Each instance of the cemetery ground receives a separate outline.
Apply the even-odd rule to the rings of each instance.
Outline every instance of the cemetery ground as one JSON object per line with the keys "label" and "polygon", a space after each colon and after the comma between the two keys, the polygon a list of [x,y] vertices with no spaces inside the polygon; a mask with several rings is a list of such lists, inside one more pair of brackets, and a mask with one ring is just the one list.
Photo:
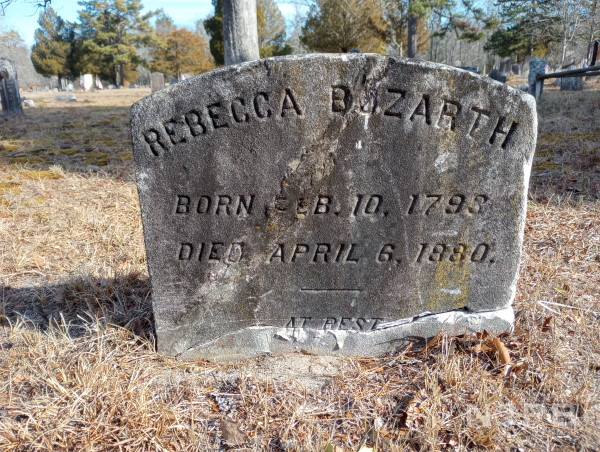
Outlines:
{"label": "cemetery ground", "polygon": [[514,333],[497,337],[487,334],[432,338],[429,342],[380,359],[353,359],[299,355],[268,356],[230,364],[179,361],[154,353],[151,302],[129,136],[129,106],[150,90],[132,89],[76,94],[78,102],[55,101],[55,93],[32,93],[36,106],[25,110],[25,116],[0,121],[0,450],[282,450],[287,451],[416,450],[598,450],[600,427],[600,83],[588,83],[588,90],[564,93],[548,85],[539,104],[539,133],[531,180],[523,258],[515,303],[516,325]]}

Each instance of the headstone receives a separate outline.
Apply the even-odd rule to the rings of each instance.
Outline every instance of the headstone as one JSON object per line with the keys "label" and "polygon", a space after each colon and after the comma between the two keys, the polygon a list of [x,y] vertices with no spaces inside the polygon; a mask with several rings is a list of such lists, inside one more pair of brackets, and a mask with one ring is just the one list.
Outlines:
{"label": "headstone", "polygon": [[91,74],[83,74],[80,79],[80,85],[81,89],[87,92],[91,90],[94,85],[93,80],[93,75]]}
{"label": "headstone", "polygon": [[[560,77],[560,91],[577,91],[583,89],[583,76],[575,76],[571,77]],[[572,65],[567,68],[567,70],[576,69],[576,66]]]}
{"label": "headstone", "polygon": [[497,69],[492,69],[488,75],[488,77],[494,80],[501,82],[501,83],[505,83],[507,78],[506,76],[502,75],[501,71]]}
{"label": "headstone", "polygon": [[16,69],[14,64],[11,60],[4,58],[0,58],[0,101],[2,108],[2,112],[4,116],[8,116],[16,114],[22,114],[23,112],[19,89],[18,86],[18,79]]}
{"label": "headstone", "polygon": [[478,69],[477,67],[469,66],[454,66],[460,69],[475,73],[478,73]]}
{"label": "headstone", "polygon": [[282,56],[205,73],[142,99],[132,107],[131,119],[137,183],[140,197],[159,351],[180,357],[231,360],[260,354],[299,351],[322,354],[375,356],[403,348],[410,337],[430,338],[441,332],[453,334],[485,330],[495,332],[510,330],[525,216],[527,184],[537,135],[534,99],[513,88],[447,66],[370,54]]}
{"label": "headstone", "polygon": [[162,89],[165,87],[164,76],[164,74],[159,72],[153,72],[150,77],[151,91],[153,93]]}
{"label": "headstone", "polygon": [[543,82],[539,81],[536,81],[538,75],[542,75],[546,73],[546,61],[541,58],[537,57],[529,60],[529,70],[528,77],[529,89],[529,93],[537,99],[540,97],[543,91]]}
{"label": "headstone", "polygon": [[518,75],[520,75],[520,65],[518,64],[513,64],[511,69],[513,74]]}
{"label": "headstone", "polygon": [[499,73],[505,76],[509,75],[511,70],[511,60],[509,57],[501,60],[499,67]]}
{"label": "headstone", "polygon": [[22,104],[28,107],[34,107],[35,105],[35,104],[34,100],[30,99],[24,99]]}

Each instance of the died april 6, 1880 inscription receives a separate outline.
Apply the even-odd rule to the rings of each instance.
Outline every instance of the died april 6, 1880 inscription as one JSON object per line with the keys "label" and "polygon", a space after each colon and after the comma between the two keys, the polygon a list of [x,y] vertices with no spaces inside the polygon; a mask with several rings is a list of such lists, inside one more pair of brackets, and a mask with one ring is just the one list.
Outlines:
{"label": "died april 6, 1880 inscription", "polygon": [[508,330],[512,324],[512,307],[520,256],[529,172],[535,144],[536,122],[533,98],[507,86],[461,70],[440,65],[368,54],[277,57],[212,71],[166,89],[141,100],[132,107],[132,134],[159,348],[163,353],[191,358],[233,359],[268,352],[303,350],[316,353],[373,356],[393,350],[408,336],[430,337],[441,331]]}

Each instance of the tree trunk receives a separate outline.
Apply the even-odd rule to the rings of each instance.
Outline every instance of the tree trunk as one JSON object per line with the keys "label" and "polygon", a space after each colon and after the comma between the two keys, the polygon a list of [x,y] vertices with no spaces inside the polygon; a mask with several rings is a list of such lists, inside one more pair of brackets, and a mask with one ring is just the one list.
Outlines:
{"label": "tree trunk", "polygon": [[258,35],[257,28],[256,0],[223,0],[223,19],[224,49],[225,65],[231,65],[253,60],[258,59],[259,57]]}
{"label": "tree trunk", "polygon": [[408,25],[407,30],[408,34],[407,55],[410,58],[415,58],[417,53],[417,27],[418,21],[417,17],[413,14],[409,12],[408,19]]}
{"label": "tree trunk", "polygon": [[62,77],[61,75],[57,75],[58,79],[58,90],[61,91],[62,89]]}
{"label": "tree trunk", "polygon": [[597,12],[598,6],[598,1],[594,1],[590,9],[590,31],[588,40],[587,53],[586,53],[588,64],[590,63],[592,57],[593,51],[594,42],[595,20]]}
{"label": "tree trunk", "polygon": [[[535,30],[535,26],[530,25],[529,41],[528,50],[527,56],[531,57],[533,56],[535,37],[534,38]],[[536,1],[532,2],[533,7],[529,8],[530,16],[531,22],[535,25],[536,19],[535,15],[535,11]]]}

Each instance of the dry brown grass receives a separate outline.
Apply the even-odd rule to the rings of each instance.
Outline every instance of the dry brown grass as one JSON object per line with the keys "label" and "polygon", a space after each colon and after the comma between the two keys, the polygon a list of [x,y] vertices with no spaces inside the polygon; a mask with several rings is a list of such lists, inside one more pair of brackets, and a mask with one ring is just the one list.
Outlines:
{"label": "dry brown grass", "polygon": [[127,106],[147,92],[126,90],[80,95],[78,103],[55,102],[53,93],[36,93],[37,107],[27,110],[26,118],[5,121],[0,136],[0,450],[251,450],[346,451],[369,447],[379,450],[597,450],[600,439],[600,306],[600,213],[598,164],[600,156],[600,91],[561,93],[549,89],[540,104],[540,143],[534,166],[522,269],[515,306],[517,313],[515,333],[498,338],[488,336],[436,338],[423,348],[380,359],[348,359],[295,355],[264,357],[233,365],[177,361],[154,354],[151,310],[139,211],[129,152]]}

